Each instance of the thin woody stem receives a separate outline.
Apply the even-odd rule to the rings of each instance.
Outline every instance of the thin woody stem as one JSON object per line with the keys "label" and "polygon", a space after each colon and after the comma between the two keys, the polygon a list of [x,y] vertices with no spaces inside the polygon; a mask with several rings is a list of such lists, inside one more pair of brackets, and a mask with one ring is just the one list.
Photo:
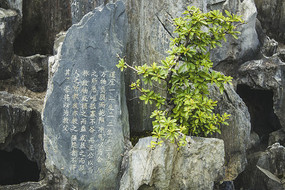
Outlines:
{"label": "thin woody stem", "polygon": [[125,65],[129,68],[133,70],[138,73],[138,70],[131,66],[125,62]]}

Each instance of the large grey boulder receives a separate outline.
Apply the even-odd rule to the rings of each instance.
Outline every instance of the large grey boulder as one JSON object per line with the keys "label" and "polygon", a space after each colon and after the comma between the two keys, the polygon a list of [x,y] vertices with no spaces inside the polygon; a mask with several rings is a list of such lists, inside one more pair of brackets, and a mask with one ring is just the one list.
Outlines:
{"label": "large grey boulder", "polygon": [[119,172],[122,158],[121,154],[124,152],[124,141],[129,135],[127,108],[125,103],[124,84],[123,75],[116,66],[117,58],[117,54],[124,55],[125,49],[125,38],[127,21],[126,17],[124,4],[120,1],[115,4],[109,4],[104,7],[100,7],[85,16],[79,23],[72,26],[68,31],[61,48],[58,52],[60,56],[54,58],[53,73],[48,89],[45,101],[45,107],[43,113],[43,121],[45,129],[45,149],[47,158],[46,163],[49,170],[57,169],[64,174],[75,187],[81,189],[118,189]]}
{"label": "large grey boulder", "polygon": [[[285,163],[285,148],[278,143],[275,143],[267,148],[266,152],[257,152],[249,155],[249,166],[236,182],[236,187],[240,189],[249,189],[268,190],[266,189],[275,190],[283,190],[282,184],[270,178],[266,174],[270,173],[275,176],[275,178],[279,179],[284,181]],[[263,172],[256,166],[268,171]]]}
{"label": "large grey boulder", "polygon": [[255,2],[258,12],[258,16],[257,16],[266,32],[266,34],[275,39],[281,42],[284,41],[285,37],[285,2],[281,0],[255,0]]}
{"label": "large grey boulder", "polygon": [[11,63],[12,57],[14,52],[13,50],[13,46],[14,40],[18,30],[18,28],[20,24],[20,18],[17,13],[16,11],[11,10],[7,10],[0,8],[0,80],[6,79],[11,77],[11,70],[12,72]]}
{"label": "large grey boulder", "polygon": [[45,91],[47,87],[48,75],[48,57],[46,56],[37,54],[32,56],[26,57],[19,56],[15,55],[13,58],[12,62],[13,68],[13,72],[15,79],[18,83],[18,84],[26,87],[30,90],[34,92],[41,92]]}
{"label": "large grey boulder", "polygon": [[213,189],[214,182],[222,179],[224,170],[223,166],[224,162],[224,144],[222,140],[211,138],[193,138],[190,144],[177,150],[177,146],[166,141],[162,146],[158,146],[154,149],[149,147],[152,140],[156,140],[151,137],[147,137],[139,140],[139,142],[130,151],[125,158],[126,160],[126,169],[121,180],[120,187],[121,190],[132,190],[143,189],[147,190],[158,189],[162,190],[175,189],[207,190]]}
{"label": "large grey boulder", "polygon": [[246,152],[250,145],[250,132],[251,128],[250,117],[248,110],[245,104],[241,98],[237,95],[235,91],[231,85],[225,85],[225,90],[223,94],[221,94],[217,87],[213,86],[210,89],[210,96],[213,100],[217,101],[217,106],[214,112],[222,114],[225,112],[231,115],[228,121],[229,125],[227,126],[221,126],[221,134],[215,136],[224,140],[225,144],[225,161],[226,171],[224,181],[232,181],[245,169],[247,162],[246,156]]}
{"label": "large grey boulder", "polygon": [[[20,132],[24,132],[26,130],[27,126],[28,125],[31,118],[32,112],[32,108],[30,108],[22,104],[21,102],[24,102],[28,100],[28,97],[23,97],[13,98],[13,95],[9,94],[6,92],[1,92],[1,105],[0,103],[1,109],[1,118],[0,122],[1,126],[0,131],[0,144],[3,144],[10,140],[7,138],[11,138],[16,134]],[[16,99],[16,103],[13,104],[13,103]],[[10,104],[9,100],[12,101]]]}
{"label": "large grey boulder", "polygon": [[[261,93],[267,91],[272,94],[271,96],[272,99],[267,101],[272,101],[274,113],[271,114],[270,118],[277,117],[276,122],[281,122],[274,124],[273,130],[277,130],[280,124],[284,129],[285,125],[285,121],[284,114],[285,109],[284,105],[285,101],[284,96],[284,74],[285,64],[276,56],[269,57],[271,58],[266,57],[262,59],[258,60],[249,61],[241,65],[240,69],[238,71],[237,84],[247,86],[251,89],[258,90],[262,90]],[[262,95],[256,95],[260,97]],[[276,116],[272,115],[276,114]]]}
{"label": "large grey boulder", "polygon": [[29,160],[36,162],[39,168],[43,168],[45,156],[43,149],[43,128],[41,118],[41,110],[43,102],[42,100],[34,99],[28,97],[22,96],[13,95],[6,92],[1,91],[0,94],[0,150],[10,151],[16,148],[22,151],[26,155]]}
{"label": "large grey boulder", "polygon": [[[212,51],[212,59],[216,65],[220,63],[231,62],[239,62],[248,57],[248,55],[253,55],[257,50],[259,43],[255,27],[256,16],[257,12],[253,0],[246,0],[242,1],[238,0],[224,0],[196,1],[178,0],[179,1],[161,0],[154,1],[148,0],[140,1],[130,0],[126,2],[128,12],[129,27],[130,29],[128,35],[128,50],[126,58],[128,63],[134,65],[150,64],[153,62],[158,62],[166,57],[166,52],[169,48],[169,44],[173,29],[171,22],[172,18],[181,16],[187,6],[196,6],[205,12],[213,9],[228,10],[238,15],[242,15],[247,24],[239,26],[239,30],[242,32],[237,41],[231,38],[228,39],[228,43],[224,43],[222,48]],[[132,132],[141,132],[145,130],[151,130],[151,119],[148,118],[153,107],[144,105],[137,97],[139,96],[139,92],[131,90],[127,87],[128,102],[128,106],[130,113],[130,123]],[[132,71],[127,73],[126,81],[129,85],[132,81],[136,81],[137,77]],[[224,68],[228,68],[228,64],[225,64]]]}
{"label": "large grey boulder", "polygon": [[234,0],[227,0],[223,5],[223,10],[227,10],[232,13],[243,16],[241,17],[245,22],[244,24],[237,27],[237,30],[241,32],[241,34],[237,36],[239,37],[238,41],[233,38],[228,36],[228,43],[222,43],[223,47],[213,50],[211,54],[211,59],[214,63],[214,67],[221,62],[241,62],[244,60],[248,60],[254,56],[257,53],[259,45],[259,41],[257,33],[255,27],[256,22],[257,10],[254,3],[254,0],[246,0],[242,1],[238,0],[232,1]]}

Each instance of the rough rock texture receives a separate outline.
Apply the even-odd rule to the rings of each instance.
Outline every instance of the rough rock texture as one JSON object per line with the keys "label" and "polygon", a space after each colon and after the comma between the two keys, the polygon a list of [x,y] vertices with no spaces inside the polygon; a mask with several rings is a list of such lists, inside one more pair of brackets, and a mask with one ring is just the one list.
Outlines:
{"label": "rough rock texture", "polygon": [[20,21],[18,14],[14,11],[10,10],[7,10],[0,8],[0,80],[6,79],[11,77],[11,62],[13,54],[13,43],[19,27]]}
{"label": "rough rock texture", "polygon": [[257,16],[261,23],[263,28],[266,30],[266,34],[275,39],[281,42],[285,40],[285,2],[282,0],[255,0],[255,2],[258,12],[258,16]]}
{"label": "rough rock texture", "polygon": [[63,30],[67,30],[71,25],[71,14],[70,5],[69,1],[55,0],[48,0],[44,1],[34,0],[23,0],[22,12],[23,16],[22,25],[22,29],[20,33],[17,37],[15,43],[15,54],[23,56],[30,56],[36,54],[41,54],[43,55],[48,54],[52,54],[52,50],[54,41],[56,34]]}
{"label": "rough rock texture", "polygon": [[48,75],[48,56],[38,55],[39,54],[28,57],[14,56],[12,63],[15,80],[18,81],[19,85],[22,85],[26,87],[30,90],[34,92],[41,92],[45,91],[47,87]]}
{"label": "rough rock texture", "polygon": [[6,92],[0,92],[0,150],[12,151],[15,147],[25,153],[29,160],[36,162],[39,168],[42,168],[43,166],[45,155],[43,151],[43,128],[40,114],[43,102],[40,100],[33,99],[26,97],[13,95]]}
{"label": "rough rock texture", "polygon": [[278,143],[276,143],[271,146],[269,146],[265,152],[259,152],[249,155],[249,161],[250,165],[239,178],[236,182],[236,187],[239,188],[249,189],[268,190],[283,190],[284,188],[281,184],[277,182],[272,180],[256,167],[257,165],[262,168],[267,170],[280,179],[284,179],[285,167],[285,148]]}
{"label": "rough rock texture", "polygon": [[213,189],[214,181],[220,181],[223,175],[224,153],[224,144],[222,140],[210,138],[193,138],[190,145],[183,147],[178,151],[176,145],[169,143],[164,143],[161,147],[159,146],[152,150],[149,146],[152,139],[150,136],[139,140],[135,147],[130,151],[125,159],[127,159],[127,165],[121,181],[120,190],[133,190],[142,189],[146,190],[155,189],[165,190],[170,189],[204,189],[202,190]]}
{"label": "rough rock texture", "polygon": [[124,150],[124,138],[128,138],[128,118],[125,100],[123,75],[116,66],[117,58],[117,54],[124,55],[125,47],[125,31],[127,22],[124,5],[120,0],[115,4],[109,4],[105,7],[101,7],[86,15],[78,24],[74,25],[68,30],[61,49],[60,58],[58,64],[53,66],[55,71],[47,93],[45,106],[43,114],[43,121],[45,128],[45,149],[47,157],[46,164],[49,169],[55,167],[61,170],[70,180],[75,182],[79,189],[118,189],[118,175]]}
{"label": "rough rock texture", "polygon": [[103,4],[105,5],[108,3],[113,3],[117,1],[115,0],[70,0],[71,4],[72,23],[74,24],[79,22],[82,18],[84,15],[93,10],[97,7]]}
{"label": "rough rock texture", "polygon": [[7,9],[11,9],[15,10],[20,14],[18,15],[22,16],[22,8],[23,0],[1,0],[0,5],[1,8]]}
{"label": "rough rock texture", "polygon": [[11,185],[0,186],[0,190],[71,190],[75,189],[75,187],[71,185],[66,177],[61,174],[61,172],[55,169],[54,168],[53,172],[46,170],[45,170],[43,179],[37,182],[24,182],[19,184]]}
{"label": "rough rock texture", "polygon": [[[260,60],[255,60],[244,63],[239,69],[238,74],[237,84],[242,85],[246,85],[252,89],[261,90],[267,90],[273,92],[273,108],[274,112],[277,116],[280,123],[283,128],[285,127],[285,121],[284,114],[285,110],[284,87],[285,84],[284,79],[284,74],[285,64],[276,56],[272,56],[274,57],[266,58],[266,57]],[[275,126],[275,130],[279,129]]]}
{"label": "rough rock texture", "polygon": [[277,53],[278,47],[278,42],[273,39],[271,39],[267,36],[266,36],[263,41],[263,46],[261,48],[260,53],[266,57],[268,57],[272,56]]}
{"label": "rough rock texture", "polygon": [[221,126],[221,135],[217,135],[217,137],[223,139],[225,143],[225,158],[226,172],[224,181],[231,181],[235,179],[244,169],[247,163],[246,156],[246,152],[250,142],[250,132],[251,128],[250,117],[248,110],[245,104],[242,100],[236,93],[231,85],[226,85],[224,93],[220,94],[219,90],[215,87],[211,87],[210,95],[212,99],[218,101],[218,102],[214,112],[222,114],[225,112],[231,115],[229,121],[228,119],[229,126]]}
{"label": "rough rock texture", "polygon": [[278,50],[278,56],[284,63],[285,61],[285,48],[284,47],[280,47],[279,45]]}
{"label": "rough rock texture", "polygon": [[268,146],[273,145],[271,144],[277,143],[282,144],[280,145],[285,146],[285,133],[284,129],[279,129],[281,130],[275,131],[269,134]]}
{"label": "rough rock texture", "polygon": [[223,43],[223,47],[213,50],[211,55],[211,59],[214,63],[214,66],[221,62],[223,64],[231,62],[241,62],[245,60],[251,59],[257,52],[259,46],[259,42],[257,33],[255,27],[257,12],[255,5],[253,0],[246,0],[242,1],[238,0],[232,1],[234,0],[227,0],[223,5],[223,10],[227,10],[234,14],[241,15],[245,22],[245,24],[238,27],[238,29],[241,33],[238,40],[234,40],[232,37],[228,37],[228,43]]}
{"label": "rough rock texture", "polygon": [[[224,47],[213,52],[212,60],[217,64],[222,61],[221,65],[230,62],[240,62],[246,56],[251,55],[256,52],[259,44],[255,28],[256,10],[253,0],[246,0],[242,1],[238,0],[230,0],[192,1],[190,2],[185,0],[171,1],[160,0],[156,1],[147,0],[143,1],[130,0],[125,2],[128,10],[129,25],[128,50],[126,58],[128,63],[135,65],[149,64],[153,62],[158,62],[164,58],[169,47],[169,41],[173,28],[171,25],[171,19],[182,15],[187,6],[195,5],[205,12],[214,9],[226,9],[232,12],[240,15],[244,15],[247,24],[240,26],[239,30],[241,30],[242,34],[238,40],[229,39],[227,44],[224,44]],[[128,106],[130,114],[130,123],[132,132],[141,132],[145,130],[151,130],[151,119],[149,119],[150,111],[152,110],[151,106],[146,106],[138,100],[139,93],[126,88],[128,97]],[[127,87],[132,81],[136,81],[137,78],[132,71],[127,73],[126,82],[127,80]],[[225,68],[230,65],[225,64]]]}

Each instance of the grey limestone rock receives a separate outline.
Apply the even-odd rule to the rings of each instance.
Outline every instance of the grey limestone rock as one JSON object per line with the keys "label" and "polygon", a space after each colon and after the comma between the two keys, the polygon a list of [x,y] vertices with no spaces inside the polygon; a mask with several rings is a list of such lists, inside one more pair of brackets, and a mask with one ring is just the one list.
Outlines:
{"label": "grey limestone rock", "polygon": [[282,145],[283,146],[285,146],[285,133],[284,129],[280,129],[280,130],[275,131],[269,134],[268,146],[270,146],[275,143],[278,143]]}
{"label": "grey limestone rock", "polygon": [[5,9],[12,9],[17,11],[21,17],[23,16],[22,12],[23,0],[2,0],[0,3],[0,7],[4,8]]}
{"label": "grey limestone rock", "polygon": [[77,23],[81,20],[83,16],[89,12],[94,10],[97,7],[104,4],[109,3],[115,2],[116,1],[102,0],[70,0],[71,8],[71,12],[72,22],[73,24]]}
{"label": "grey limestone rock", "polygon": [[278,41],[282,42],[285,38],[285,2],[281,0],[255,0],[255,2],[258,12],[258,16],[257,16],[261,23],[263,28],[266,30],[266,34]]}
{"label": "grey limestone rock", "polygon": [[217,133],[216,137],[223,139],[225,143],[225,149],[226,171],[224,181],[232,181],[244,170],[247,163],[246,156],[246,152],[249,147],[250,143],[250,132],[251,128],[250,117],[248,110],[245,104],[242,100],[237,94],[231,85],[225,85],[225,90],[223,94],[220,94],[219,90],[213,85],[210,89],[210,97],[214,100],[218,101],[215,110],[216,114],[217,113],[223,114],[225,112],[231,115],[228,121],[229,125],[227,126],[221,126],[221,133],[219,136]]}
{"label": "grey limestone rock", "polygon": [[24,96],[19,96],[11,94],[1,91],[0,94],[0,150],[10,151],[16,148],[24,152],[28,159],[37,162],[38,167],[41,168],[43,165],[45,157],[43,150],[43,128],[41,120],[41,110],[43,101],[36,99],[29,98]]}
{"label": "grey limestone rock", "polygon": [[45,129],[45,149],[47,157],[46,164],[49,169],[56,168],[64,174],[74,186],[80,189],[118,189],[119,171],[122,158],[121,154],[124,152],[124,140],[129,134],[127,109],[125,103],[124,84],[123,75],[116,66],[117,60],[117,54],[123,56],[125,52],[125,38],[127,21],[124,4],[120,1],[115,4],[109,4],[104,7],[102,6],[87,14],[83,18],[79,23],[74,25],[68,30],[61,49],[58,52],[60,55],[53,67],[53,74],[46,97],[45,106],[43,113],[43,121]]}
{"label": "grey limestone rock", "polygon": [[13,49],[13,45],[15,37],[19,28],[20,22],[20,18],[18,15],[16,11],[11,10],[7,10],[0,8],[0,80],[6,79],[11,77],[12,72],[11,63],[14,52]]}
{"label": "grey limestone rock", "polygon": [[260,51],[261,53],[262,54],[267,57],[273,56],[273,55],[277,53],[278,47],[278,42],[273,39],[271,39],[267,36],[266,36],[263,42],[263,46],[262,46]]}
{"label": "grey limestone rock", "polygon": [[188,146],[183,147],[178,150],[176,145],[166,142],[162,146],[158,146],[153,150],[149,147],[151,140],[155,140],[151,137],[147,137],[139,140],[133,149],[131,149],[126,158],[127,160],[127,164],[126,169],[121,180],[120,186],[120,190],[155,189],[165,190],[170,189],[189,189],[202,190],[213,189],[214,182],[222,179],[224,170],[223,166],[224,162],[224,144],[222,140],[211,138],[193,138]]}
{"label": "grey limestone rock", "polygon": [[[6,142],[7,142],[7,138],[11,138],[14,135],[20,132],[24,132],[26,129],[32,114],[32,108],[25,106],[22,102],[28,101],[28,97],[18,97],[18,100],[14,99],[12,95],[5,92],[1,92],[1,114],[0,142],[2,144]],[[17,104],[12,104],[16,100]]]}
{"label": "grey limestone rock", "polygon": [[243,16],[241,17],[245,22],[245,24],[238,26],[236,29],[242,33],[238,36],[238,40],[228,36],[228,42],[222,43],[223,47],[215,49],[211,51],[211,59],[215,66],[221,62],[230,62],[234,61],[238,62],[242,62],[242,60],[247,60],[253,57],[257,53],[259,46],[259,41],[257,33],[255,27],[256,22],[257,10],[254,3],[254,0],[246,0],[242,1],[238,0],[227,0],[223,5],[223,10],[227,10],[232,13]]}
{"label": "grey limestone rock", "polygon": [[47,87],[48,75],[48,57],[46,56],[37,54],[32,56],[26,57],[19,56],[15,55],[12,61],[14,77],[15,77],[17,82],[26,87],[30,90],[34,92],[41,92],[45,91]]}
{"label": "grey limestone rock", "polygon": [[285,148],[278,143],[275,143],[267,148],[266,152],[259,152],[253,153],[249,155],[249,166],[236,182],[236,187],[239,189],[243,188],[244,189],[252,189],[265,190],[270,189],[279,190],[283,190],[282,184],[275,181],[271,179],[264,173],[256,167],[258,166],[274,175],[281,180],[284,180],[285,166]]}
{"label": "grey limestone rock", "polygon": [[[242,85],[246,85],[252,89],[259,90],[265,90],[273,92],[273,100],[268,100],[273,102],[273,106],[274,114],[276,114],[280,123],[283,128],[285,127],[285,119],[283,115],[285,107],[283,106],[285,102],[284,95],[284,69],[285,65],[276,55],[271,57],[266,57],[262,59],[258,60],[249,61],[241,65],[241,66],[238,72],[237,84]],[[279,129],[276,123],[277,128],[275,130]]]}
{"label": "grey limestone rock", "polygon": [[260,144],[260,139],[258,135],[258,134],[253,131],[251,131],[250,136],[250,144],[248,149],[254,148],[259,146]]}

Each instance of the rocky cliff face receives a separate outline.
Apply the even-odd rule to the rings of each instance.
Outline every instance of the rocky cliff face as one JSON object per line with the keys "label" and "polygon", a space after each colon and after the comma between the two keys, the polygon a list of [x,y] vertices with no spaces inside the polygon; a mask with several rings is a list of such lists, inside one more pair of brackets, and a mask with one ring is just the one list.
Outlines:
{"label": "rocky cliff face", "polygon": [[[216,112],[222,113],[226,111],[232,115],[228,127],[222,126],[222,134],[214,136],[223,140],[199,139],[188,149],[177,151],[170,144],[153,151],[145,145],[150,139],[143,139],[133,148],[126,148],[121,174],[121,189],[171,189],[221,189],[228,184],[235,185],[236,189],[282,189],[282,185],[271,180],[254,165],[258,165],[282,179],[285,169],[281,164],[284,160],[285,124],[284,116],[285,110],[284,94],[285,34],[285,3],[281,0],[210,0],[196,1],[180,0],[176,1],[164,0],[146,0],[142,1],[132,0],[124,0],[128,20],[126,54],[127,61],[133,65],[156,62],[165,57],[172,34],[171,18],[180,16],[188,5],[194,5],[205,11],[216,9],[229,11],[243,16],[247,23],[239,27],[241,34],[238,41],[228,37],[228,42],[223,44],[223,47],[212,51],[212,59],[216,69],[234,77],[233,86],[227,86],[224,94],[220,95],[213,86],[210,96],[219,102]],[[45,166],[45,153],[43,149],[43,128],[41,115],[48,79],[53,71],[57,69],[53,63],[58,61],[63,37],[57,34],[61,31],[66,31],[71,25],[79,22],[86,13],[103,4],[116,2],[116,0],[48,0],[44,1],[34,0],[1,0],[0,5],[0,166],[0,189],[71,189],[71,182],[61,173],[59,168],[54,168],[51,173]],[[130,91],[129,84],[137,79],[132,73],[126,73],[126,91],[131,135],[140,134],[152,129],[149,117],[151,106],[146,106],[139,102],[137,92]],[[203,179],[195,180],[190,184],[183,179],[192,179],[199,174],[199,170],[206,172]],[[135,167],[143,163],[145,167],[141,169]],[[197,167],[188,173],[187,168]],[[211,155],[215,154],[215,160]],[[170,184],[168,179],[172,179]]]}

